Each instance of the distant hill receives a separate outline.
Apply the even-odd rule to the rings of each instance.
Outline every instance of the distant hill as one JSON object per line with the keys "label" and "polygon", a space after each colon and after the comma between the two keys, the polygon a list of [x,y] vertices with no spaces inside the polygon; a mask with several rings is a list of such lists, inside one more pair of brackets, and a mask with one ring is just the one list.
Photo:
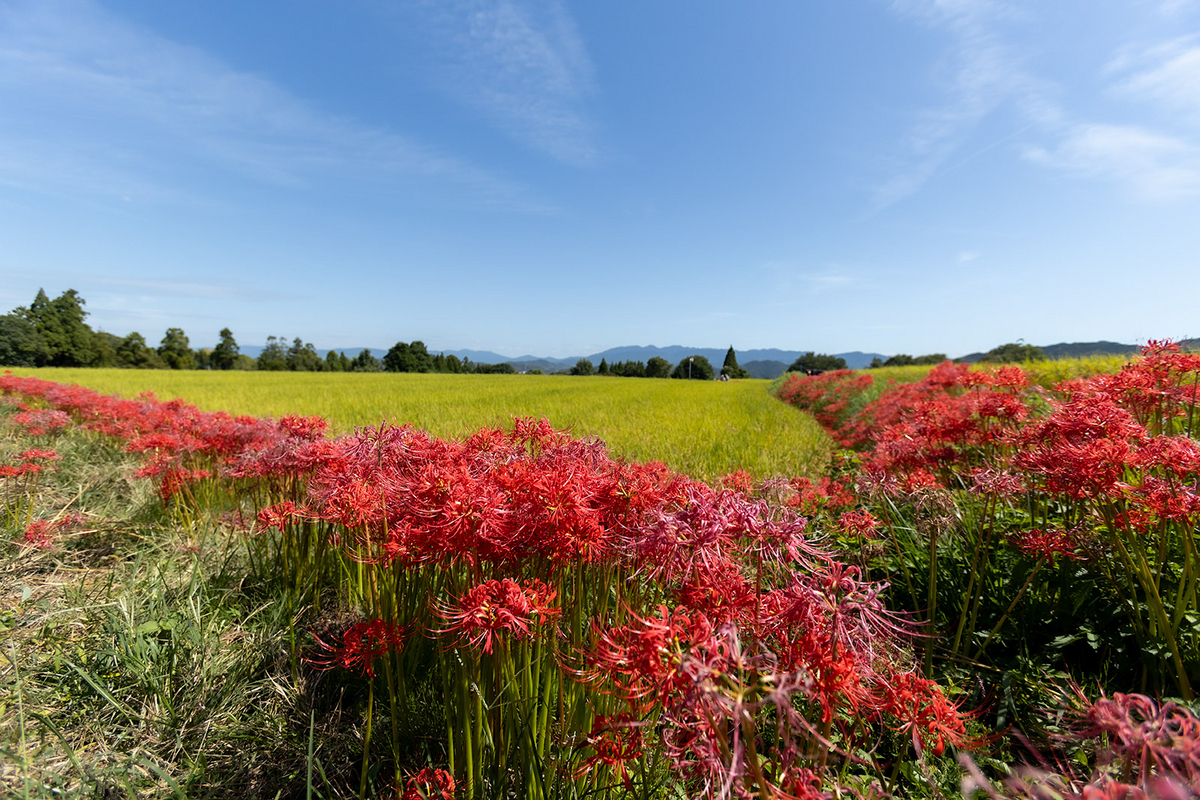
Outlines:
{"label": "distant hill", "polygon": [[[1140,346],[1107,341],[1097,341],[1095,342],[1061,343],[1040,346],[1047,357],[1051,359],[1068,358],[1074,358],[1097,355],[1131,355],[1136,354],[1142,350]],[[979,362],[986,353],[980,352],[966,354],[957,360],[973,363]]]}

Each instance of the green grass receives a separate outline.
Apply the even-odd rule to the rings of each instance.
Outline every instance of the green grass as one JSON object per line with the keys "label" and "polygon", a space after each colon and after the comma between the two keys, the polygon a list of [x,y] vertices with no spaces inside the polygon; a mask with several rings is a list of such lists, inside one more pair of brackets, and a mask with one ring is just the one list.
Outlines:
{"label": "green grass", "polygon": [[756,477],[818,475],[826,464],[832,443],[810,417],[772,398],[766,380],[725,382],[549,376],[214,372],[77,369],[17,369],[13,372],[65,383],[77,383],[101,392],[132,396],[151,390],[161,399],[182,398],[204,410],[276,417],[291,413],[322,415],[339,432],[381,423],[412,424],[440,437],[461,437],[485,426],[508,426],[513,417],[543,417],[578,436],[598,436],[620,457],[641,461],[657,460],[694,477],[710,480],[736,469],[744,469]]}

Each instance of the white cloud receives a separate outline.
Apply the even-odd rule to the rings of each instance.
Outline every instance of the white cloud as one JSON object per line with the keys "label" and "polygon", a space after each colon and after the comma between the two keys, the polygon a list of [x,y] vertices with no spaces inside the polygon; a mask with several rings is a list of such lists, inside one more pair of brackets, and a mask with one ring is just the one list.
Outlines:
{"label": "white cloud", "polygon": [[[946,106],[924,112],[907,147],[908,165],[882,184],[876,192],[876,206],[885,206],[919,190],[932,176],[963,164],[1000,143],[1031,130],[1050,144],[1024,147],[1025,160],[1077,177],[1112,181],[1127,188],[1139,199],[1166,202],[1194,196],[1200,188],[1200,143],[1187,129],[1200,123],[1200,48],[1194,36],[1175,38],[1154,46],[1122,47],[1099,75],[1110,80],[1108,92],[1121,99],[1138,101],[1143,108],[1107,110],[1105,119],[1090,119],[1070,111],[1071,104],[1055,99],[1074,87],[1058,87],[1028,70],[1024,49],[1013,44],[1021,39],[1005,27],[1016,21],[1037,21],[1037,4],[995,0],[896,0],[892,7],[918,21],[946,32],[952,37],[952,90]],[[1027,122],[1025,126],[964,159],[948,160],[978,123],[1003,103],[1011,103]],[[1160,7],[1160,13],[1176,16],[1188,10],[1182,2]],[[1145,103],[1164,113],[1147,115]]]}
{"label": "white cloud", "polygon": [[1166,42],[1137,53],[1124,52],[1109,66],[1109,72],[1132,72],[1113,88],[1118,94],[1132,99],[1156,103],[1169,112],[1180,115],[1187,122],[1200,125],[1200,45],[1195,44],[1195,37],[1187,37]]}
{"label": "white cloud", "polygon": [[432,33],[444,88],[461,101],[481,113],[491,124],[522,144],[562,162],[580,167],[597,159],[594,127],[586,105],[594,90],[593,68],[580,34],[561,1],[535,3],[516,0],[441,0],[426,5],[422,29]]}
{"label": "white cloud", "polygon": [[973,251],[960,251],[957,256],[957,262],[961,264],[973,261],[979,257],[980,253]]}
{"label": "white cloud", "polygon": [[29,0],[0,5],[0,182],[42,190],[154,201],[203,193],[213,169],[261,184],[308,190],[321,182],[345,176],[363,177],[397,189],[438,186],[482,203],[521,203],[520,190],[483,170],[396,133],[328,114],[266,79],[233,68],[195,48],[182,45],[125,22],[89,0]]}
{"label": "white cloud", "polygon": [[1179,138],[1163,135],[1134,126],[1099,124],[1081,124],[1070,129],[1054,149],[1030,148],[1025,155],[1030,161],[1083,176],[1114,179],[1131,187],[1140,198],[1153,201],[1169,201],[1200,194],[1200,154],[1194,146]]}
{"label": "white cloud", "polygon": [[1042,83],[1026,72],[1019,57],[1001,35],[1000,24],[1022,16],[1012,5],[988,0],[895,0],[891,5],[896,11],[924,25],[946,31],[951,40],[947,61],[938,67],[947,100],[943,105],[922,111],[902,149],[902,166],[875,190],[874,203],[876,208],[883,208],[919,191],[928,180],[940,171],[982,120],[1005,102],[1016,102],[1028,117],[1054,120],[1058,110],[1045,99]]}

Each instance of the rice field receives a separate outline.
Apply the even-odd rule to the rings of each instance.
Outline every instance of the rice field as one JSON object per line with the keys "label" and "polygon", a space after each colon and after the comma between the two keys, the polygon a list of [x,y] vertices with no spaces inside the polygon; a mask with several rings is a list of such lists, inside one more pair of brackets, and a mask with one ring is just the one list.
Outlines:
{"label": "rice field", "polygon": [[441,437],[460,438],[484,426],[508,426],[514,417],[547,417],[553,425],[579,436],[598,436],[620,457],[641,461],[659,460],[686,474],[708,481],[740,468],[757,478],[821,474],[833,444],[811,417],[776,400],[768,391],[769,382],[753,380],[723,382],[524,375],[448,375],[442,374],[144,371],[109,369],[16,369],[12,372],[64,383],[77,383],[100,392],[131,397],[150,390],[161,399],[181,398],[205,410],[258,416],[321,415],[339,433],[378,423],[410,424]]}

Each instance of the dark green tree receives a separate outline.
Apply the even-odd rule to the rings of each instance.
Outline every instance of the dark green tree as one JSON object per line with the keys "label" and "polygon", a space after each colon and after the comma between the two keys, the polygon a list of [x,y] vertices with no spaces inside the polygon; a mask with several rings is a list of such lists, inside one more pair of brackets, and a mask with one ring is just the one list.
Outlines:
{"label": "dark green tree", "polygon": [[120,366],[127,368],[142,369],[166,369],[167,365],[157,352],[146,344],[144,337],[139,332],[132,332],[122,339],[119,345],[115,348],[117,360]]}
{"label": "dark green tree", "polygon": [[672,372],[670,378],[701,380],[714,380],[714,370],[707,358],[701,355],[692,355],[681,360]]}
{"label": "dark green tree", "polygon": [[240,351],[234,336],[229,328],[224,328],[219,333],[220,341],[213,349],[210,359],[212,368],[219,370],[229,370],[233,369]]}
{"label": "dark green tree", "polygon": [[325,358],[326,368],[329,371],[339,372],[344,371],[342,363],[337,351],[329,350]]}
{"label": "dark green tree", "polygon": [[822,372],[846,369],[847,365],[843,358],[825,354],[815,354],[812,350],[796,359],[788,368],[787,372]]}
{"label": "dark green tree", "polygon": [[452,354],[446,357],[446,370],[450,373],[460,373],[468,371],[464,367],[464,362],[455,355]]}
{"label": "dark green tree", "polygon": [[411,343],[397,342],[385,355],[383,359],[383,366],[385,370],[392,372],[410,372],[427,373],[434,370],[434,359],[428,352],[425,344],[418,340]]}
{"label": "dark green tree", "polygon": [[1037,346],[1018,342],[1016,343],[1008,343],[994,348],[986,353],[980,360],[987,363],[1021,363],[1026,361],[1045,360],[1044,350]]}
{"label": "dark green tree", "polygon": [[50,348],[34,323],[25,317],[14,314],[0,315],[0,365],[5,366],[35,367],[44,365],[50,361]]}
{"label": "dark green tree", "polygon": [[190,348],[188,338],[182,328],[168,328],[158,348],[158,354],[169,368],[178,370],[185,369],[196,369],[196,363],[194,354]]}
{"label": "dark green tree", "polygon": [[596,373],[602,375],[607,375],[611,374],[609,366],[606,360],[603,356]]}
{"label": "dark green tree", "polygon": [[304,342],[297,336],[288,350],[287,357],[287,368],[291,371],[324,371],[325,363],[320,357],[312,344]]}
{"label": "dark green tree", "polygon": [[739,367],[734,349],[731,344],[726,354],[720,374],[725,375],[732,379],[745,379],[750,377],[750,373]]}
{"label": "dark green tree", "polygon": [[587,359],[579,359],[574,367],[571,368],[570,373],[572,375],[594,375],[594,367],[591,361]]}
{"label": "dark green tree", "polygon": [[476,369],[476,374],[516,374],[516,369],[510,363],[503,362],[498,364],[479,365]]}
{"label": "dark green tree", "polygon": [[64,366],[68,367],[91,366],[97,358],[95,334],[85,321],[87,314],[83,309],[85,302],[74,289],[69,289],[51,302],[44,290],[40,289],[30,308],[19,308],[13,311],[33,324],[47,345],[50,355],[45,364],[51,366]]}
{"label": "dark green tree", "polygon": [[370,349],[363,349],[351,362],[351,371],[356,372],[378,372],[382,371],[382,365],[379,359],[373,356]]}
{"label": "dark green tree", "polygon": [[652,378],[667,378],[670,376],[671,366],[667,360],[661,357],[656,356],[651,358],[646,362],[645,369],[645,377]]}
{"label": "dark green tree", "polygon": [[261,371],[282,371],[287,369],[287,360],[288,350],[286,340],[281,337],[269,336],[263,349],[260,353],[257,360],[257,369]]}

